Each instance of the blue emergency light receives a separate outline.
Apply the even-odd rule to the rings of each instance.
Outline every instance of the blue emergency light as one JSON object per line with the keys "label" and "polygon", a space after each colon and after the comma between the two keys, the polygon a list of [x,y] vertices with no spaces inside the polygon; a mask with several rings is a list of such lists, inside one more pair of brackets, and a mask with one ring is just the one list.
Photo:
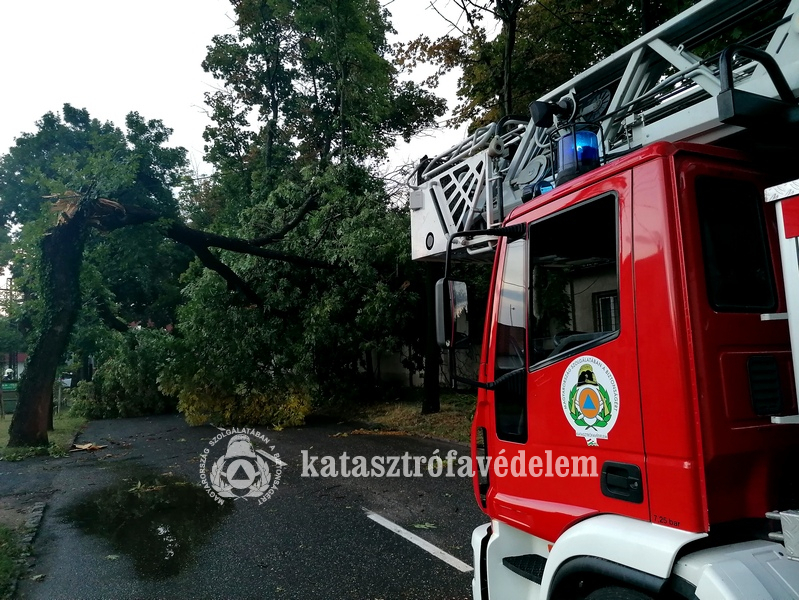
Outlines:
{"label": "blue emergency light", "polygon": [[564,183],[599,166],[600,162],[598,135],[591,130],[581,130],[577,131],[571,130],[570,132],[562,135],[558,141],[558,168],[556,178],[557,185]]}

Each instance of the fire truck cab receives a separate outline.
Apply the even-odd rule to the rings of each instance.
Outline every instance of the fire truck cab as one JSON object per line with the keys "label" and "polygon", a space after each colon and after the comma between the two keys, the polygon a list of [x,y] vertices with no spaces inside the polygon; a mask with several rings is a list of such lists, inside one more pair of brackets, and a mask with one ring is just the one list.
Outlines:
{"label": "fire truck cab", "polygon": [[[700,598],[791,598],[799,595],[799,563],[787,557],[783,545],[767,539],[771,529],[765,514],[777,508],[799,507],[799,481],[793,473],[799,457],[799,426],[779,421],[797,413],[775,204],[763,202],[764,190],[776,181],[737,152],[705,146],[659,142],[613,162],[521,206],[510,215],[505,225],[522,225],[524,234],[499,238],[480,379],[490,383],[509,376],[492,390],[480,389],[473,428],[474,454],[492,457],[494,468],[474,480],[478,501],[493,521],[475,534],[475,598],[597,598],[608,585],[649,594],[612,597],[652,598],[665,592]],[[745,570],[753,588],[733,593],[720,586],[729,569]],[[503,455],[507,470],[495,467]],[[702,592],[710,585],[716,596]]]}
{"label": "fire truck cab", "polygon": [[[439,341],[453,352],[468,310],[466,286],[449,276],[451,260],[491,257],[493,270],[478,378],[472,445],[473,463],[491,466],[474,474],[475,497],[490,521],[473,532],[475,600],[559,599],[636,600],[667,598],[746,600],[799,598],[799,417],[796,374],[799,366],[799,304],[799,0],[705,0],[531,105],[531,119],[506,118],[418,168],[410,197],[413,257],[422,260],[445,260],[445,277],[439,284]],[[750,38],[703,58],[718,33],[742,23],[758,25]]]}

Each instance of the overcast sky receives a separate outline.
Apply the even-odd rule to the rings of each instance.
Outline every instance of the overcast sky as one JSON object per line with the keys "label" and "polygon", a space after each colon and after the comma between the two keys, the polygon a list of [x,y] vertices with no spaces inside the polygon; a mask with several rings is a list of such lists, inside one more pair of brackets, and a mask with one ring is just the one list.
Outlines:
{"label": "overcast sky", "polygon": [[[233,31],[233,11],[229,0],[138,0],[132,3],[113,0],[0,0],[0,80],[4,88],[0,101],[0,153],[6,153],[20,133],[35,131],[37,120],[48,111],[59,111],[64,103],[87,109],[92,117],[124,127],[124,116],[133,109],[147,119],[158,118],[175,131],[170,144],[187,148],[194,164],[204,172],[202,131],[208,123],[202,94],[215,88],[214,79],[202,70],[201,64],[212,36]],[[446,31],[446,25],[427,8],[428,0],[395,0],[388,5],[399,39],[408,40],[425,31],[432,37]],[[395,152],[399,159],[411,158],[416,160],[426,153],[433,155],[459,140],[461,133],[449,131],[438,139],[422,139],[409,148],[403,145]],[[447,89],[439,90],[440,95],[452,96],[452,77]]]}

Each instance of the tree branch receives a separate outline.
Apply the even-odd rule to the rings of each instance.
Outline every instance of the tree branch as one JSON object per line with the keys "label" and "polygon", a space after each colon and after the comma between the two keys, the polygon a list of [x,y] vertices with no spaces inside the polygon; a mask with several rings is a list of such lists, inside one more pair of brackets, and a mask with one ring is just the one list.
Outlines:
{"label": "tree branch", "polygon": [[193,248],[196,246],[213,247],[240,253],[278,260],[305,267],[331,269],[336,267],[332,264],[315,259],[302,257],[274,250],[270,250],[259,247],[246,240],[239,238],[233,238],[199,230],[191,228],[180,222],[174,221],[167,228],[166,235],[176,241],[187,245]]}
{"label": "tree branch", "polygon": [[99,298],[97,305],[97,312],[102,322],[108,327],[119,332],[125,333],[129,330],[129,325],[114,315],[108,303]]}
{"label": "tree branch", "polygon": [[[454,30],[464,36],[468,34],[460,28],[457,24],[445,16],[438,8],[435,3],[435,1],[431,1],[428,6],[433,9],[439,16],[441,18],[451,26],[453,31]],[[473,29],[474,25],[471,20],[467,14],[467,19],[470,23]],[[462,12],[467,13],[464,7]]]}
{"label": "tree branch", "polygon": [[240,277],[227,265],[220,260],[206,247],[187,244],[193,250],[204,266],[218,273],[227,283],[229,290],[241,292],[247,299],[260,308],[263,307],[264,302],[260,296]]}
{"label": "tree branch", "polygon": [[[233,238],[192,228],[175,219],[167,219],[166,236],[191,248],[203,265],[219,274],[227,283],[228,289],[240,292],[255,305],[262,308],[264,303],[261,297],[234,271],[210,251],[212,247],[239,253],[287,262],[304,267],[332,269],[336,266],[326,262],[262,248],[257,243],[265,244],[279,239],[296,226],[315,204],[315,197],[310,197],[292,221],[274,234],[251,241],[239,238]],[[94,225],[107,231],[129,226],[156,222],[164,218],[155,211],[134,206],[124,207],[115,203],[114,210],[105,211],[93,221]]]}
{"label": "tree branch", "polygon": [[[187,245],[196,251],[196,247],[214,247],[238,253],[247,254],[287,262],[305,267],[331,269],[337,268],[330,263],[314,259],[262,248],[248,240],[220,235],[192,228],[175,219],[169,219],[165,232],[166,236],[180,243]],[[117,210],[98,219],[100,228],[108,231],[127,226],[156,222],[164,218],[155,211],[134,206],[128,206],[122,211]]]}
{"label": "tree branch", "polygon": [[296,228],[307,214],[318,206],[316,196],[310,196],[300,208],[294,218],[278,231],[266,236],[250,240],[250,243],[255,246],[262,246],[282,240],[287,233]]}
{"label": "tree branch", "polygon": [[[474,8],[479,11],[483,11],[488,13],[498,20],[502,20],[501,16],[500,16],[496,10],[490,8],[490,3],[486,3],[485,5],[479,4],[473,0],[462,0],[462,2],[456,2],[456,4],[462,9],[464,13],[469,14],[466,5],[470,5]],[[501,3],[497,2],[498,6]],[[473,22],[472,24],[473,28],[474,26]]]}

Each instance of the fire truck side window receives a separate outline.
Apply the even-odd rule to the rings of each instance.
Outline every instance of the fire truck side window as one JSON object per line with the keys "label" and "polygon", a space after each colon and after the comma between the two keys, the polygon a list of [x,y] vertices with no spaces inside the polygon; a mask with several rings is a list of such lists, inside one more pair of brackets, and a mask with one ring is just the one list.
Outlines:
{"label": "fire truck side window", "polygon": [[752,183],[704,176],[696,178],[696,198],[705,268],[705,276],[709,303],[713,309],[719,312],[772,312],[778,307],[772,266],[768,248],[762,208],[764,203],[761,195]]}
{"label": "fire truck side window", "polygon": [[617,239],[618,235],[617,198],[611,194],[581,204],[532,224],[529,235],[531,252],[530,263],[531,276],[530,337],[531,366],[542,365],[586,350],[617,336],[620,329]]}
{"label": "fire truck side window", "polygon": [[[526,322],[525,299],[525,240],[521,239],[507,245],[504,266],[501,281],[497,318],[495,368],[495,378],[526,366]],[[504,387],[496,390],[494,396],[498,438],[505,440],[523,443],[527,440],[526,396],[524,385]]]}

